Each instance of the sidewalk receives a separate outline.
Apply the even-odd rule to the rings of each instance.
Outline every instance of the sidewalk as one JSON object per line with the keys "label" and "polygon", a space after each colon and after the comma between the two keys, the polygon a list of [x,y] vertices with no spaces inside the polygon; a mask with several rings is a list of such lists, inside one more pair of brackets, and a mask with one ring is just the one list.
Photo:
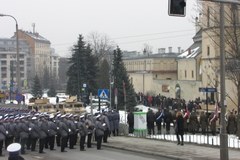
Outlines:
{"label": "sidewalk", "polygon": [[[161,140],[155,140],[151,139],[139,138],[120,136],[115,136],[117,137],[112,137],[108,138],[108,143],[102,143],[102,147],[107,147],[125,150],[144,153],[152,155],[158,155],[160,156],[172,158],[178,160],[219,160],[220,158],[220,148],[210,147],[203,146],[186,143],[182,146],[178,145],[174,142],[169,142]],[[229,160],[239,160],[240,158],[240,151],[238,150],[233,149],[229,149]]]}

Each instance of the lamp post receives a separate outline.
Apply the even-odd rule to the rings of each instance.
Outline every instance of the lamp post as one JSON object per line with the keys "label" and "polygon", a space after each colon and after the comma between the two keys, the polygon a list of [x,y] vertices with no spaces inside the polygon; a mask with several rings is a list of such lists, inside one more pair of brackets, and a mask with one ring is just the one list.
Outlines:
{"label": "lamp post", "polygon": [[11,16],[13,15],[0,14],[0,17],[9,17],[13,18],[16,24],[16,59],[17,57],[16,64],[16,73],[17,89],[20,94],[21,92],[21,88],[20,73],[20,69],[19,64],[20,66],[19,61],[19,44],[18,29],[18,23],[15,17]]}

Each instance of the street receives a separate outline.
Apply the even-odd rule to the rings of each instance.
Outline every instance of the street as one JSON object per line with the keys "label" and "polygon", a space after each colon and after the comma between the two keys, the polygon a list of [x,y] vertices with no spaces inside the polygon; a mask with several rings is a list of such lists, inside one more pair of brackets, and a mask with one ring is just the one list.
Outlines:
{"label": "street", "polygon": [[[101,148],[103,149],[98,151],[94,145],[94,148],[86,149],[88,150],[79,152],[79,147],[76,148],[78,149],[70,150],[66,150],[69,152],[63,152],[63,153],[58,150],[60,150],[58,147],[56,151],[51,151],[46,149],[43,151],[47,152],[44,154],[40,154],[36,152],[27,152],[27,154],[23,156],[26,160],[80,160],[78,159],[85,160],[160,160],[170,160],[172,159],[156,156],[146,155],[139,153],[113,149],[105,147]],[[1,156],[1,160],[8,160],[7,159],[6,153],[4,159]]]}

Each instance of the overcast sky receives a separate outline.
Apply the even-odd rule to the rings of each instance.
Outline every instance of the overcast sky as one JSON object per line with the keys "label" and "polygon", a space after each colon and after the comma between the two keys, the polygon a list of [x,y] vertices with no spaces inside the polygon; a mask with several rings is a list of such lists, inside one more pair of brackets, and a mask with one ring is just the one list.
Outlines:
{"label": "overcast sky", "polygon": [[[147,44],[153,47],[153,51],[156,52],[158,48],[167,48],[172,45],[173,51],[177,51],[177,47],[181,47],[182,49],[186,49],[193,43],[192,38],[195,33],[194,17],[199,16],[196,12],[196,0],[187,0],[187,13],[186,17],[170,17],[168,14],[168,0],[1,0],[0,13],[14,16],[18,20],[19,29],[27,31],[33,31],[32,23],[35,23],[35,30],[50,41],[52,46],[61,57],[69,54],[69,49],[77,40],[79,34],[82,34],[85,38],[92,32],[96,32],[108,35],[108,37],[117,43],[122,50],[134,50],[141,51],[143,48],[143,44]],[[8,38],[12,36],[15,31],[15,23],[10,17],[0,17],[0,38]]]}

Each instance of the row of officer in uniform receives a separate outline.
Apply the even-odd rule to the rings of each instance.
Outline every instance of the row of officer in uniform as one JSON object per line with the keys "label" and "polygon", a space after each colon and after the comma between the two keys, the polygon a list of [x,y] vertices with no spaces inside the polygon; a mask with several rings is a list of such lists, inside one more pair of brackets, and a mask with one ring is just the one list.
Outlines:
{"label": "row of officer in uniform", "polygon": [[54,115],[45,113],[46,114],[40,113],[17,115],[15,114],[6,115],[8,114],[3,115],[2,116],[0,112],[0,155],[2,155],[2,151],[5,142],[5,149],[10,143],[17,142],[21,144],[21,154],[25,153],[27,148],[28,149],[35,152],[37,141],[39,144],[39,153],[44,153],[44,148],[48,148],[51,150],[55,150],[55,144],[61,147],[61,152],[66,152],[65,148],[69,146],[70,149],[74,149],[74,147],[77,143],[78,137],[80,142],[80,150],[84,151],[85,142],[87,136],[87,147],[90,148],[91,146],[92,136],[94,132],[97,143],[97,149],[101,149],[101,145],[102,139],[107,134],[110,129],[109,121],[107,116],[103,114],[99,114],[94,116],[88,114],[79,116],[79,115],[66,114],[62,115],[63,114],[58,113]]}

